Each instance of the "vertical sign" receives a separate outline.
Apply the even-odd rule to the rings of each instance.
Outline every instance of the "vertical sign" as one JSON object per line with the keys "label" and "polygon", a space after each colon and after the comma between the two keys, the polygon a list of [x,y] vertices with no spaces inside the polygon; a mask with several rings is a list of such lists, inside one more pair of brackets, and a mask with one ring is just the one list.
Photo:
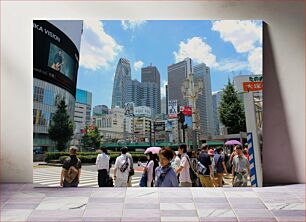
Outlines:
{"label": "vertical sign", "polygon": [[252,187],[256,187],[258,186],[257,182],[256,167],[255,160],[255,156],[253,142],[252,133],[248,132],[250,133],[247,133],[248,150],[250,166],[250,171],[251,185]]}
{"label": "vertical sign", "polygon": [[170,100],[168,103],[168,110],[169,118],[176,118],[177,116],[177,100]]}

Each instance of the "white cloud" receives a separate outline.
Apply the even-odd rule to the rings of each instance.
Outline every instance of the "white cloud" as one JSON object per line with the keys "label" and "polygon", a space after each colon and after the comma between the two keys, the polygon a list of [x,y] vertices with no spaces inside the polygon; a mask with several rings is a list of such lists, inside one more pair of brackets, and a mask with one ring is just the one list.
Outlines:
{"label": "white cloud", "polygon": [[135,62],[133,66],[134,66],[135,71],[137,71],[143,67],[144,63],[142,61],[138,61],[136,62]]}
{"label": "white cloud", "polygon": [[261,45],[262,43],[262,26],[254,21],[246,20],[248,21],[232,20],[224,20],[220,21],[214,21],[212,24],[212,29],[213,31],[217,31],[219,32],[221,37],[225,42],[229,42],[232,43],[236,51],[239,53],[249,52],[255,48],[255,45],[258,41]]}
{"label": "white cloud", "polygon": [[179,45],[179,51],[177,52],[173,52],[175,57],[175,62],[179,62],[183,60],[187,57],[191,58],[194,62],[199,63],[204,63],[208,66],[210,67],[214,67],[218,65],[216,61],[216,56],[212,53],[212,49],[208,44],[204,42],[202,38],[198,37],[194,37],[190,39],[189,40],[188,38],[186,42],[181,41]]}
{"label": "white cloud", "polygon": [[229,72],[236,71],[244,70],[249,68],[249,66],[248,62],[235,60],[229,59],[223,59],[225,60],[221,60],[218,64],[219,64],[216,68],[216,70],[221,71]]}
{"label": "white cloud", "polygon": [[251,53],[250,51],[248,58],[249,64],[250,68],[249,66],[250,71],[254,73],[255,74],[262,74],[262,49],[261,47],[257,47],[259,48],[255,48]]}
{"label": "white cloud", "polygon": [[89,20],[84,20],[84,27],[82,38],[80,53],[81,53],[80,58],[80,66],[83,66],[85,68],[95,70],[102,68],[108,68],[110,64],[114,62],[119,52],[121,52],[124,46],[119,45],[112,37],[106,33],[103,27],[103,23],[99,21]]}
{"label": "white cloud", "polygon": [[123,29],[125,30],[129,29],[134,30],[139,27],[145,24],[146,22],[146,20],[122,20],[121,23]]}
{"label": "white cloud", "polygon": [[168,83],[168,81],[167,80],[163,80],[162,82],[161,91],[161,98],[166,97],[166,86]]}

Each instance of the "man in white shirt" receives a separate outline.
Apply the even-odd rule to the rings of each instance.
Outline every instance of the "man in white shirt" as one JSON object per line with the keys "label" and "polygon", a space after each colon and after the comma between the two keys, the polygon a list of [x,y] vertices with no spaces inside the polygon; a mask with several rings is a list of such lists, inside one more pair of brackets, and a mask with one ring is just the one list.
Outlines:
{"label": "man in white shirt", "polygon": [[98,173],[98,183],[99,187],[106,187],[109,177],[109,162],[110,158],[107,154],[107,150],[106,148],[102,148],[101,151],[102,151],[100,155],[99,153],[96,159],[96,166]]}
{"label": "man in white shirt", "polygon": [[126,154],[128,150],[126,147],[122,147],[121,150],[121,154],[120,156],[116,158],[114,172],[115,187],[127,187],[128,178],[130,169],[130,161],[127,155]]}
{"label": "man in white shirt", "polygon": [[187,145],[185,144],[181,144],[178,150],[181,155],[181,160],[180,165],[176,170],[176,174],[180,173],[180,177],[179,178],[181,187],[192,187],[192,182],[190,176],[189,167],[190,169],[189,159],[187,155]]}

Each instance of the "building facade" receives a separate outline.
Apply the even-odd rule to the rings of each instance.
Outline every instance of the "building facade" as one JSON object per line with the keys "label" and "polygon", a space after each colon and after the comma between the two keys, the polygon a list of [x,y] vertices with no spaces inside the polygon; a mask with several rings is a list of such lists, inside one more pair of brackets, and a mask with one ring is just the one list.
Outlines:
{"label": "building facade", "polygon": [[186,59],[180,62],[168,66],[168,99],[169,101],[173,100],[177,100],[178,101],[178,105],[182,106],[187,105],[187,101],[184,97],[182,93],[181,88],[183,82],[186,78],[188,74],[192,72],[192,61],[190,58],[186,58]]}
{"label": "building facade", "polygon": [[116,107],[112,109],[111,110],[109,114],[107,114],[99,116],[95,116],[94,119],[96,126],[97,126],[101,136],[102,136],[102,142],[115,142],[118,140],[124,139],[124,118],[125,118],[124,114],[125,110],[120,108]]}
{"label": "building facade", "polygon": [[134,105],[139,106],[143,105],[142,104],[143,92],[143,87],[142,83],[141,83],[137,80],[127,80],[126,83],[125,91],[126,99],[125,104],[128,103],[134,103]]}
{"label": "building facade", "polygon": [[211,84],[210,69],[203,63],[193,67],[193,71],[194,71],[193,75],[194,81],[195,82],[202,78],[203,82],[203,86],[202,93],[198,98],[196,104],[200,119],[200,132],[206,136],[210,136],[214,134],[214,127],[213,108],[212,95]]}
{"label": "building facade", "polygon": [[97,106],[93,107],[93,116],[95,116],[104,115],[109,113],[109,108],[105,105],[95,105]]}
{"label": "building facade", "polygon": [[152,110],[153,116],[157,115],[161,113],[161,99],[160,78],[160,74],[156,66],[152,66],[145,67],[141,69],[141,81],[143,85],[144,91],[144,96],[142,105],[149,106]]}
{"label": "building facade", "polygon": [[219,92],[215,92],[212,94],[213,104],[213,111],[214,127],[214,135],[220,135],[220,127],[222,127],[222,123],[220,122],[219,113],[218,109],[220,104],[222,93],[223,95],[223,91],[217,91]]}
{"label": "building facade", "polygon": [[130,64],[129,60],[122,58],[120,58],[118,62],[115,74],[113,86],[112,99],[112,108],[117,107],[124,108],[125,103],[127,103],[127,93],[126,95],[127,88],[126,90],[128,80],[131,80],[131,71]]}
{"label": "building facade", "polygon": [[[55,142],[50,139],[48,135],[48,130],[53,116],[57,109],[57,105],[60,100],[64,100],[67,106],[67,111],[71,121],[73,122],[76,92],[77,72],[78,72],[80,43],[83,26],[83,21],[56,21],[34,20],[33,23],[33,144],[34,152],[56,151]],[[47,35],[51,33],[54,35]]]}

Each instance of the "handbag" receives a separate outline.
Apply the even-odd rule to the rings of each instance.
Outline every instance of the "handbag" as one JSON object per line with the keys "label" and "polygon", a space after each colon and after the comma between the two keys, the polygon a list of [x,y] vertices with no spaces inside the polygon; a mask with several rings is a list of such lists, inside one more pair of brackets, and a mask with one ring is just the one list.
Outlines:
{"label": "handbag", "polygon": [[129,177],[134,175],[135,173],[133,168],[131,168],[129,172]]}
{"label": "handbag", "polygon": [[141,178],[140,181],[139,186],[142,187],[147,187],[147,181],[148,177],[146,172],[144,173],[143,173]]}

